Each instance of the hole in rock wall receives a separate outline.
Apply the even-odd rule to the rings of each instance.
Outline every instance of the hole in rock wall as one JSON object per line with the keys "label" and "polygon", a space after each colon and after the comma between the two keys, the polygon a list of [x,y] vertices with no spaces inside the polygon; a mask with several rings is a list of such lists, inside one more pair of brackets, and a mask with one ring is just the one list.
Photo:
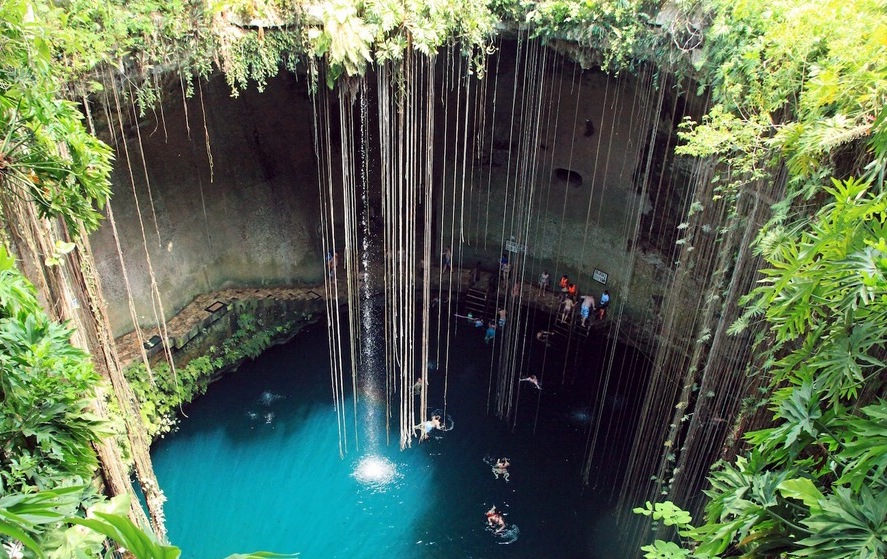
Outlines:
{"label": "hole in rock wall", "polygon": [[577,188],[582,186],[583,180],[582,175],[575,171],[561,168],[555,168],[554,173],[555,179]]}

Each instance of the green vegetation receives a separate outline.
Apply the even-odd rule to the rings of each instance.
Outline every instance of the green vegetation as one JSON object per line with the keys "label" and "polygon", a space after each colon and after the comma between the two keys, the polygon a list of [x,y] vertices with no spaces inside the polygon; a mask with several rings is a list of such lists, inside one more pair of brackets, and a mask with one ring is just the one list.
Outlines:
{"label": "green vegetation", "polygon": [[763,365],[751,372],[767,379],[772,426],[744,435],[751,450],[731,463],[717,463],[712,470],[705,519],[695,527],[688,515],[670,503],[649,504],[635,511],[676,529],[679,541],[657,541],[643,548],[648,558],[709,557],[883,557],[887,552],[887,403],[884,399],[885,317],[887,310],[887,245],[884,183],[886,70],[882,62],[887,51],[887,15],[881,2],[714,1],[705,3],[708,22],[704,48],[697,65],[714,103],[701,123],[686,123],[678,153],[712,158],[716,163],[717,196],[731,201],[744,192],[769,189],[785,170],[785,198],[773,207],[773,219],[760,231],[755,250],[768,262],[757,288],[742,300],[747,311],[730,329],[735,334],[751,327],[756,332]]}
{"label": "green vegetation", "polygon": [[768,404],[774,415],[774,426],[745,435],[754,450],[734,464],[718,464],[712,474],[705,524],[694,528],[688,515],[679,518],[673,512],[655,514],[650,504],[638,511],[677,526],[690,549],[682,549],[671,542],[657,542],[645,548],[648,557],[730,557],[739,549],[747,557],[815,557],[820,558],[885,557],[887,548],[887,401],[872,396],[883,390],[885,327],[887,306],[887,192],[871,193],[865,183],[849,180],[826,189],[833,200],[795,230],[769,236],[759,245],[769,264],[761,285],[747,297],[747,320],[762,316],[772,337],[769,367],[772,391]]}
{"label": "green vegetation", "polygon": [[97,420],[90,412],[93,391],[98,379],[87,356],[69,343],[71,330],[51,322],[38,305],[33,288],[15,269],[12,258],[0,246],[0,388],[3,400],[3,413],[0,417],[0,448],[3,466],[0,472],[0,488],[6,492],[28,492],[73,483],[83,483],[91,478],[98,462],[90,446],[103,433]]}
{"label": "green vegetation", "polygon": [[62,87],[64,74],[57,62],[58,53],[52,49],[52,27],[36,22],[33,5],[23,0],[4,0],[0,5],[0,35],[3,39],[0,54],[0,125],[0,174],[4,187],[17,195],[27,196],[35,201],[40,212],[46,217],[63,217],[74,235],[82,222],[89,230],[97,227],[100,215],[97,210],[111,192],[109,181],[111,150],[84,128],[80,111],[74,103],[64,98]]}
{"label": "green vegetation", "polygon": [[[13,259],[0,246],[0,396],[3,410],[0,414],[0,535],[6,536],[0,549],[0,557],[10,558],[31,556],[62,559],[97,557],[104,555],[106,536],[131,552],[139,559],[175,559],[181,554],[177,548],[159,543],[128,520],[129,501],[125,495],[109,501],[91,484],[97,473],[97,459],[91,446],[112,433],[90,411],[100,381],[87,355],[70,344],[71,330],[50,321],[38,304],[33,286],[15,269]],[[260,553],[233,555],[229,559],[255,559],[294,556]]]}
{"label": "green vegetation", "polygon": [[211,347],[209,354],[191,360],[183,367],[177,367],[175,376],[171,374],[167,363],[162,362],[152,367],[152,374],[148,375],[143,362],[134,363],[125,369],[124,373],[141,405],[142,417],[151,438],[161,436],[174,428],[181,406],[190,402],[196,397],[205,393],[215,374],[237,365],[247,359],[255,359],[279,339],[292,333],[297,324],[291,322],[266,328],[252,314],[242,314],[237,318],[237,330],[218,347]]}
{"label": "green vegetation", "polygon": [[783,161],[789,172],[787,203],[780,204],[778,218],[789,218],[790,204],[798,195],[809,199],[820,193],[831,177],[868,177],[879,187],[883,183],[887,129],[884,125],[883,103],[887,92],[887,70],[880,62],[887,53],[887,24],[882,3],[873,0],[781,1],[745,0],[741,2],[714,0],[706,3],[711,21],[705,36],[705,46],[697,63],[702,86],[711,92],[713,105],[702,124],[691,123],[678,152],[698,156],[715,156],[724,164],[723,181],[727,194],[772,174]]}
{"label": "green vegetation", "polygon": [[[179,78],[189,94],[194,80],[221,69],[235,92],[253,82],[260,88],[280,69],[305,65],[314,80],[363,74],[371,61],[399,61],[410,49],[427,54],[456,43],[480,73],[498,19],[548,41],[573,41],[608,71],[630,70],[643,61],[693,62],[701,93],[711,94],[711,108],[700,123],[686,122],[679,153],[712,159],[720,197],[728,199],[772,185],[785,170],[785,197],[774,206],[774,219],[762,229],[757,247],[768,263],[761,285],[744,300],[748,310],[732,331],[755,328],[767,361],[755,374],[767,375],[774,425],[746,436],[755,451],[713,470],[706,519],[698,524],[673,504],[652,503],[638,511],[677,529],[680,542],[657,542],[645,548],[648,557],[884,557],[887,534],[887,404],[883,401],[887,250],[884,181],[887,152],[887,17],[882,0],[678,0],[666,26],[657,16],[662,3],[624,0],[474,2],[470,0],[327,2],[312,8],[287,0],[237,0],[228,2],[71,0],[61,2],[0,0],[0,181],[7,196],[32,199],[43,216],[63,219],[72,234],[98,227],[101,205],[109,195],[110,149],[87,132],[77,101],[116,94],[148,111],[168,78]],[[0,387],[3,399],[0,487],[0,531],[32,549],[60,549],[59,558],[96,551],[102,539],[69,528],[70,521],[86,525],[128,546],[144,545],[144,557],[175,557],[176,551],[144,542],[129,524],[102,514],[117,510],[88,487],[97,463],[90,447],[105,430],[89,413],[97,378],[83,353],[71,347],[67,328],[50,322],[4,251],[0,257]],[[156,388],[135,370],[129,373],[151,433],[164,432],[175,409],[203,391],[210,373],[262,352],[274,336],[241,316],[241,337],[181,369],[174,380],[159,367]],[[74,520],[93,507],[95,521]]]}

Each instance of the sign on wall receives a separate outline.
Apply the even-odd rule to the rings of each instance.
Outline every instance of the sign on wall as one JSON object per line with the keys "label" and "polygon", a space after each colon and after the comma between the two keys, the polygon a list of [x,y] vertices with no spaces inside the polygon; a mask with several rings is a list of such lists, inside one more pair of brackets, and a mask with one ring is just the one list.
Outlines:
{"label": "sign on wall", "polygon": [[519,244],[515,241],[514,237],[512,237],[507,241],[505,243],[505,249],[509,252],[513,252],[517,253],[526,251],[526,246]]}
{"label": "sign on wall", "polygon": [[605,285],[608,280],[608,274],[596,268],[593,273],[593,279]]}

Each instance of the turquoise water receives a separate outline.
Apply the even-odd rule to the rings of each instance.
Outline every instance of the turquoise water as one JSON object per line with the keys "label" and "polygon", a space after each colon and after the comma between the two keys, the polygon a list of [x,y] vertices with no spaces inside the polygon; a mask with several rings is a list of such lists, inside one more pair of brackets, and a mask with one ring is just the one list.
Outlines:
{"label": "turquoise water", "polygon": [[[522,385],[514,427],[487,414],[490,351],[480,331],[463,328],[456,333],[451,352],[446,407],[453,429],[404,451],[398,449],[396,432],[386,445],[383,403],[360,402],[356,442],[353,407],[348,403],[348,452],[340,459],[338,428],[331,395],[325,328],[312,327],[285,346],[277,347],[213,385],[207,394],[186,409],[178,430],[153,446],[154,468],[168,499],[165,507],[170,540],[183,549],[184,559],[217,559],[239,551],[298,552],[303,559],[320,558],[609,558],[625,556],[616,547],[615,511],[607,502],[624,455],[618,433],[609,426],[604,432],[611,449],[601,453],[605,465],[595,473],[595,483],[583,490],[580,476],[590,422],[596,417],[602,342],[591,339],[581,357],[566,366],[537,347],[531,362],[545,370],[542,392]],[[508,537],[496,536],[487,529],[484,514],[494,503],[507,514]],[[495,478],[485,460],[502,455],[512,459],[510,482]],[[444,408],[444,373],[432,371],[429,402],[436,408]],[[618,425],[627,406],[616,395],[604,399],[604,417]]]}

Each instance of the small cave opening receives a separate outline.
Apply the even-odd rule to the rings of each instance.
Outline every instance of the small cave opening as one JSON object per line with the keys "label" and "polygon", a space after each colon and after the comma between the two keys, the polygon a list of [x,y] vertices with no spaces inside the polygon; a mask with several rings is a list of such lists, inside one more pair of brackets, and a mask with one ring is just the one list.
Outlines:
{"label": "small cave opening", "polygon": [[555,178],[560,181],[577,188],[581,186],[583,182],[583,179],[581,174],[573,170],[561,168],[556,168],[554,171]]}

